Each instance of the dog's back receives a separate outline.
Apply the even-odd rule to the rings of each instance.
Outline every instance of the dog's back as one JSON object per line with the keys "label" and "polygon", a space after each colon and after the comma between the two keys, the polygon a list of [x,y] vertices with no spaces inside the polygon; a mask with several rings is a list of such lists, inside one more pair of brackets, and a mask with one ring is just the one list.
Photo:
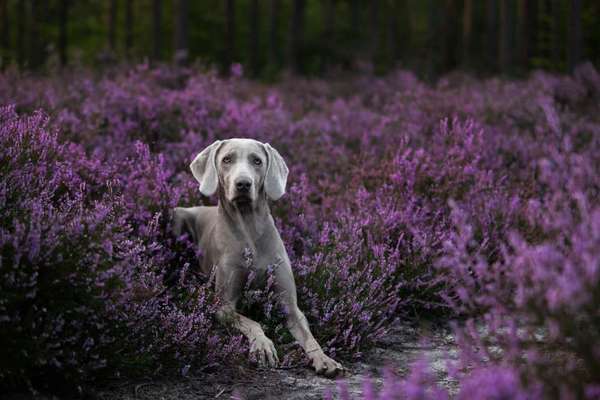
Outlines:
{"label": "dog's back", "polygon": [[[198,245],[204,253],[209,247],[206,243],[212,235],[215,228],[217,217],[217,206],[198,206],[188,208],[180,207],[174,208],[173,221],[173,228],[174,234],[178,236],[188,232],[193,242]],[[202,263],[202,268],[204,273],[209,274],[212,262],[206,262],[211,258],[207,253],[203,258],[205,262]]]}

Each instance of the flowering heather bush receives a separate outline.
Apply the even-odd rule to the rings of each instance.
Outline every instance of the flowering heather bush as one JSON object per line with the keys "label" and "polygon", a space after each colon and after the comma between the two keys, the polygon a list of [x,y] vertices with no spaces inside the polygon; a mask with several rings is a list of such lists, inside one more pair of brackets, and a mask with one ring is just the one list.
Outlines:
{"label": "flowering heather bush", "polygon": [[[459,309],[484,310],[483,316],[484,326],[471,319],[459,330],[465,362],[472,365],[484,365],[490,362],[510,364],[526,379],[535,383],[542,383],[547,396],[567,398],[597,397],[600,378],[600,338],[598,306],[600,298],[600,207],[590,204],[596,200],[596,194],[591,198],[585,194],[597,192],[598,183],[586,188],[573,181],[577,172],[562,164],[571,173],[567,185],[572,191],[557,191],[545,196],[542,201],[531,199],[525,211],[530,223],[538,229],[540,237],[528,242],[517,232],[513,233],[498,258],[491,263],[474,243],[469,222],[460,210],[454,210],[458,231],[447,244],[448,256],[442,259],[442,264],[453,272],[456,281],[454,285],[457,295],[449,301]],[[593,181],[598,177],[586,176]],[[543,203],[546,211],[539,210]],[[586,174],[585,169],[581,169],[582,176]]]}
{"label": "flowering heather bush", "polygon": [[[370,380],[366,379],[363,384],[362,399],[367,400],[445,400],[451,398],[462,400],[478,399],[485,400],[500,400],[504,399],[529,400],[544,399],[540,387],[527,388],[522,385],[518,376],[512,368],[494,367],[481,368],[476,370],[470,375],[462,377],[460,388],[456,394],[438,384],[433,373],[428,370],[426,362],[421,361],[413,365],[410,375],[403,379],[396,378],[391,372],[387,371],[381,390],[376,390]],[[338,385],[339,400],[352,400],[345,385],[342,380]]]}
{"label": "flowering heather bush", "polygon": [[[163,283],[163,276],[170,263],[182,261],[174,251],[178,248],[185,249],[184,244],[171,243],[162,227],[160,210],[171,206],[170,197],[178,190],[162,187],[162,163],[149,155],[146,145],[135,145],[131,157],[118,165],[107,165],[102,161],[88,158],[80,145],[58,142],[56,129],[49,127],[48,119],[41,111],[26,117],[18,117],[12,107],[0,108],[0,139],[2,224],[0,230],[1,269],[0,334],[3,343],[0,378],[7,384],[38,383],[40,377],[52,377],[55,383],[87,378],[93,374],[152,367],[175,362],[191,363],[199,359],[204,363],[222,356],[220,352],[210,352],[222,339],[214,331],[210,316],[214,311],[212,295],[204,284],[196,285],[182,284],[176,295],[184,300],[175,301]],[[132,177],[141,170],[146,174],[138,180],[148,179],[143,194],[134,182],[123,181],[122,174],[128,171]],[[232,338],[226,345],[235,346],[238,339]]]}
{"label": "flowering heather bush", "polygon": [[[169,229],[171,207],[214,202],[200,197],[187,166],[196,153],[218,138],[250,137],[273,144],[291,167],[288,194],[272,211],[291,259],[299,291],[299,301],[319,341],[334,357],[357,357],[381,338],[393,323],[411,314],[459,317],[465,369],[473,372],[459,378],[466,399],[497,374],[505,385],[480,396],[491,398],[535,393],[542,386],[544,395],[592,396],[597,390],[600,353],[598,310],[600,150],[600,75],[590,66],[581,67],[571,78],[535,72],[527,81],[478,80],[455,74],[430,87],[403,70],[381,78],[366,76],[344,82],[290,80],[268,87],[236,77],[223,81],[211,72],[141,66],[96,77],[84,70],[65,77],[43,78],[6,72],[0,76],[1,131],[0,223],[0,337],[5,345],[0,356],[0,380],[8,386],[27,382],[39,386],[50,374],[88,379],[120,373],[171,371],[186,373],[206,364],[231,360],[247,349],[239,334],[223,332],[214,322],[215,299],[207,279],[197,272],[198,255],[185,238],[172,238]],[[243,311],[266,323],[267,333],[289,353],[285,362],[296,362],[298,353],[285,329],[269,288],[246,294]],[[403,384],[390,377],[386,400],[400,391],[427,398],[439,394],[419,372]]]}

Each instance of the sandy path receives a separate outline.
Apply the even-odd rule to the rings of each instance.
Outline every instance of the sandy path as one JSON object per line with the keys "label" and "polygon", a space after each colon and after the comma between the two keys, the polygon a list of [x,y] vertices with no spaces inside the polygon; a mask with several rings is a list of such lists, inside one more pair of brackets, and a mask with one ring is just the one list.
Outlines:
{"label": "sandy path", "polygon": [[[310,369],[302,367],[269,370],[255,369],[241,366],[226,373],[216,371],[206,372],[201,376],[165,381],[158,380],[138,382],[129,382],[98,393],[95,397],[102,399],[176,399],[180,400],[195,399],[230,399],[234,389],[245,399],[321,399],[325,390],[329,388],[335,392],[336,381],[316,376]],[[412,362],[423,357],[430,360],[441,384],[451,389],[456,389],[455,383],[447,378],[444,367],[445,360],[456,358],[457,350],[451,333],[447,329],[438,328],[398,326],[383,343],[368,352],[360,362],[344,364],[348,370],[346,377],[350,393],[357,394],[361,392],[361,386],[365,376],[371,376],[377,386],[381,385],[382,370],[388,365],[399,375],[407,375]]]}

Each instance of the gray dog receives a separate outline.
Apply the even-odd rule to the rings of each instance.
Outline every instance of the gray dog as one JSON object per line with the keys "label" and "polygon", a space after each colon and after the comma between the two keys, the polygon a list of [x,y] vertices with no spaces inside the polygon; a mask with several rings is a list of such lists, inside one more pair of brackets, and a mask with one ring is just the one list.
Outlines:
{"label": "gray dog", "polygon": [[200,192],[207,197],[218,193],[218,206],[207,206],[187,208],[175,208],[174,213],[174,231],[178,236],[186,229],[203,252],[202,270],[207,274],[215,273],[217,292],[222,298],[222,307],[216,315],[221,323],[231,323],[247,337],[251,346],[250,351],[262,366],[277,366],[278,358],[273,342],[266,336],[260,324],[238,313],[236,308],[251,267],[264,280],[268,266],[275,266],[273,272],[278,299],[286,312],[287,327],[309,357],[316,372],[332,377],[344,369],[341,365],[326,355],[311,333],[306,318],[298,307],[295,283],[288,256],[270,212],[268,199],[277,200],[285,193],[288,169],[281,155],[268,144],[249,139],[230,139],[213,143],[201,152],[190,165],[191,171],[200,184]]}

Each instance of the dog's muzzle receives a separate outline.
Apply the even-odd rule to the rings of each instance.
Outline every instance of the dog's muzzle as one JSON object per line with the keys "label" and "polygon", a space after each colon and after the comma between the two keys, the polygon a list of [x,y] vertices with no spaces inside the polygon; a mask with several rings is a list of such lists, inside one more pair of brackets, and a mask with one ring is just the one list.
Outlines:
{"label": "dog's muzzle", "polygon": [[235,185],[236,190],[238,194],[244,194],[249,193],[252,185],[252,183],[249,179],[244,178],[236,180]]}
{"label": "dog's muzzle", "polygon": [[252,193],[251,195],[252,184],[251,180],[246,178],[239,178],[234,182],[235,188],[235,196],[233,201],[237,203],[250,203],[252,200]]}

